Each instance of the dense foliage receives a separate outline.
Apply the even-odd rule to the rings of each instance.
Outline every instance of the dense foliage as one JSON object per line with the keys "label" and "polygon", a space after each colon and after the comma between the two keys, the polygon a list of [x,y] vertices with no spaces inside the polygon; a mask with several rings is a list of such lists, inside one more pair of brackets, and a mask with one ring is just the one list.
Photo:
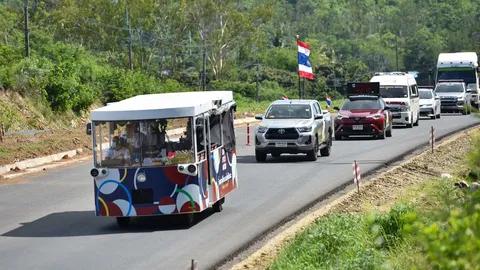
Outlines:
{"label": "dense foliage", "polygon": [[[0,0],[0,87],[15,89],[25,94],[37,96],[56,110],[83,110],[99,98],[104,102],[117,100],[139,93],[193,90],[201,90],[204,51],[206,71],[206,90],[225,89],[232,90],[244,98],[254,99],[258,82],[260,100],[278,99],[283,93],[295,97],[298,91],[296,34],[311,46],[311,61],[316,78],[313,82],[305,81],[306,96],[324,100],[326,93],[338,98],[346,81],[369,79],[372,71],[413,70],[420,72],[422,83],[428,83],[428,70],[434,67],[439,52],[456,51],[480,51],[480,2],[472,0],[367,0],[363,1],[331,0],[221,0],[153,0],[137,1],[115,0],[61,0],[29,1],[30,59],[25,58],[23,0]],[[132,48],[132,60],[133,72],[129,70],[129,43]],[[260,66],[258,75],[256,65]]]}

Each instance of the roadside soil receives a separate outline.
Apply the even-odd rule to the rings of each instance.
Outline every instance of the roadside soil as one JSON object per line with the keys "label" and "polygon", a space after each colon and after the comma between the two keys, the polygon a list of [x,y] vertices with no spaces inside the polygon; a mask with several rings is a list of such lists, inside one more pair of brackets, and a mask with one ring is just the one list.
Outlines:
{"label": "roadside soil", "polygon": [[403,193],[407,188],[412,187],[434,177],[440,177],[444,172],[454,176],[466,176],[467,168],[462,163],[466,155],[471,149],[473,137],[480,134],[480,127],[468,131],[459,133],[445,140],[434,149],[434,153],[427,151],[404,162],[372,178],[367,182],[360,185],[360,192],[358,193],[356,187],[341,198],[334,200],[318,210],[313,211],[294,225],[272,239],[262,248],[240,263],[231,268],[236,270],[245,269],[267,269],[286,245],[294,239],[295,235],[301,233],[310,225],[323,216],[339,213],[360,213],[368,211],[387,211]]}
{"label": "roadside soil", "polygon": [[0,166],[10,164],[28,159],[41,157],[71,150],[82,149],[82,155],[91,155],[92,151],[92,146],[91,137],[86,135],[82,127],[82,130],[64,131],[52,131],[40,133],[33,135],[20,135],[16,134],[3,137],[3,142],[0,142]]}

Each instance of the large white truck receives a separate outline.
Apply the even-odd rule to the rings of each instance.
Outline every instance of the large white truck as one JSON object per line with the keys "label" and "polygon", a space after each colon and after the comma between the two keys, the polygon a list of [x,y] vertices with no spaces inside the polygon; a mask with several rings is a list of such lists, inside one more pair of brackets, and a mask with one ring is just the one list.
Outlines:
{"label": "large white truck", "polygon": [[480,69],[478,65],[478,55],[474,52],[458,52],[454,53],[440,53],[438,57],[435,84],[436,84],[442,81],[463,81],[468,89],[471,91],[471,105],[477,108],[479,107],[480,101],[479,85]]}

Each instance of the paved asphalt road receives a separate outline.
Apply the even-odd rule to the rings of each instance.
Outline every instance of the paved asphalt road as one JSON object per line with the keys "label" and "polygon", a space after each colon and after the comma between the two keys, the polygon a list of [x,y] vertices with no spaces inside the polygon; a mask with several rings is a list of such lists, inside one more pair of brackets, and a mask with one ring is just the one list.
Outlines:
{"label": "paved asphalt road", "polygon": [[332,156],[320,157],[316,162],[304,161],[302,157],[285,156],[275,160],[270,157],[266,164],[255,163],[253,147],[246,147],[245,128],[238,128],[238,162],[239,188],[226,198],[223,213],[206,213],[200,222],[187,229],[171,223],[171,218],[146,218],[135,221],[131,230],[120,230],[114,219],[94,217],[93,182],[89,176],[90,164],[85,163],[76,167],[65,168],[29,178],[26,182],[0,186],[0,260],[2,269],[186,269],[193,257],[198,263],[199,269],[207,269],[282,219],[338,186],[352,180],[351,163],[356,158],[364,172],[428,141],[430,125],[435,126],[437,136],[462,128],[478,121],[473,116],[445,115],[439,120],[420,120],[420,126],[412,129],[400,128],[393,130],[393,137],[382,140],[360,140],[334,141]]}

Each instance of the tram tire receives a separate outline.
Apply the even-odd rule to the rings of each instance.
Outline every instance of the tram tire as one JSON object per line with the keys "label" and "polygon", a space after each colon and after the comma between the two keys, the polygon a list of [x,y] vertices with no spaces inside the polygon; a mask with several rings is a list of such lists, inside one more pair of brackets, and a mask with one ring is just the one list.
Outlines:
{"label": "tram tire", "polygon": [[116,220],[119,227],[124,228],[128,227],[130,223],[130,217],[116,217]]}
{"label": "tram tire", "polygon": [[215,204],[214,202],[213,208],[215,212],[221,212],[223,209],[223,204],[222,200],[217,201]]}

